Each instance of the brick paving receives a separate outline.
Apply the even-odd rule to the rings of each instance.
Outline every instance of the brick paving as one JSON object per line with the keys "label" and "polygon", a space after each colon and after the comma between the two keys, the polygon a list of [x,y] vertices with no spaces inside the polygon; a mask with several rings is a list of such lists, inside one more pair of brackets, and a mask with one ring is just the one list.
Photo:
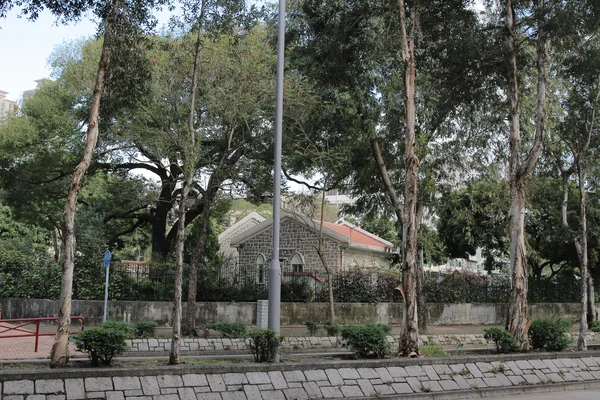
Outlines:
{"label": "brick paving", "polygon": [[[583,389],[598,389],[600,385],[600,357],[519,360],[515,361],[496,361],[469,363],[429,364],[427,359],[419,365],[394,365],[388,361],[375,368],[373,363],[340,363],[323,366],[318,364],[308,365],[248,366],[244,368],[227,367],[219,371],[205,367],[149,369],[138,371],[120,369],[112,371],[106,369],[73,371],[63,370],[58,380],[49,373],[34,375],[20,374],[12,381],[8,375],[2,377],[1,391],[3,400],[78,400],[83,399],[132,400],[200,400],[204,399],[225,400],[267,400],[276,399],[289,400],[338,398],[361,398],[387,396],[406,398],[416,394],[455,393],[460,396],[464,394],[491,393],[488,389],[492,388],[497,394],[515,389],[523,393],[522,388],[553,384],[550,389],[565,390],[569,387]],[[280,370],[270,371],[265,368],[274,368]]]}
{"label": "brick paving", "polygon": [[[38,344],[38,352],[35,352],[35,336],[27,337],[9,338],[10,335],[21,334],[34,333],[34,331],[25,327],[21,328],[21,333],[14,330],[7,331],[6,327],[10,326],[14,327],[14,325],[2,323],[0,338],[0,360],[31,359],[48,358],[54,341],[54,336],[40,336]],[[70,353],[82,355],[84,353],[76,353],[74,343],[69,344]]]}

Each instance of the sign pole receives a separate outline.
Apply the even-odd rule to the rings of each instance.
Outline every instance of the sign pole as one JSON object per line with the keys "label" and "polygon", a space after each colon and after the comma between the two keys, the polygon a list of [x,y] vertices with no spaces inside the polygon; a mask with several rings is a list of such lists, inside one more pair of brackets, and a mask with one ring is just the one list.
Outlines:
{"label": "sign pole", "polygon": [[104,256],[104,266],[106,269],[105,291],[104,303],[104,307],[103,322],[105,322],[107,318],[107,303],[108,297],[109,277],[110,257],[110,253],[107,249]]}

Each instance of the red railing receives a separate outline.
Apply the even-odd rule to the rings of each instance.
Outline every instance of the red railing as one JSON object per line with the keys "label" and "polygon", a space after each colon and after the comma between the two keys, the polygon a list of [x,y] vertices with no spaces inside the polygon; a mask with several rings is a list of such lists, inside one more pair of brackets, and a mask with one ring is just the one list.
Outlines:
{"label": "red railing", "polygon": [[[40,333],[40,323],[44,321],[58,321],[58,318],[54,317],[48,317],[46,318],[36,318],[14,319],[6,319],[0,320],[0,339],[6,338],[29,337],[35,337],[35,352],[38,351],[39,336],[55,336],[56,333]],[[77,320],[81,322],[81,327],[79,331],[68,332],[70,334],[76,334],[84,330],[85,324],[85,319],[81,316],[72,316],[71,321]],[[24,327],[35,324],[35,332]],[[18,334],[5,335],[4,332],[16,331]]]}

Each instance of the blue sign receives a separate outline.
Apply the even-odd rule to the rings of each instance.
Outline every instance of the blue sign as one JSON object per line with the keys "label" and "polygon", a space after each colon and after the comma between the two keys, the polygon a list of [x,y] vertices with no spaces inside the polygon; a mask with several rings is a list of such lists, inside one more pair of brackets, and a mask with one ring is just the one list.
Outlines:
{"label": "blue sign", "polygon": [[106,250],[105,255],[104,253],[104,258],[103,263],[104,261],[104,266],[108,268],[110,264],[110,261],[111,255],[109,250]]}

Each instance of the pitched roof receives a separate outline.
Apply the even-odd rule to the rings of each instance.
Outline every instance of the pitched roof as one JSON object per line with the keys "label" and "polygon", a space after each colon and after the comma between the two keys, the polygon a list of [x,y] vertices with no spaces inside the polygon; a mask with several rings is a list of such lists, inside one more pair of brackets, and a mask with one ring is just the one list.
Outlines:
{"label": "pitched roof", "polygon": [[221,242],[227,238],[235,235],[249,223],[253,222],[257,225],[264,221],[266,219],[256,212],[253,211],[249,214],[240,220],[235,223],[227,229],[221,233],[218,237],[219,242]]}
{"label": "pitched roof", "polygon": [[[347,246],[355,248],[360,248],[384,252],[391,250],[393,248],[393,244],[383,239],[360,228],[346,222],[338,224],[323,222],[323,234]],[[240,244],[245,242],[253,237],[270,228],[273,223],[273,218],[271,217],[231,239],[231,246],[235,247]],[[289,219],[305,225],[315,231],[319,229],[320,221],[313,220],[303,215],[282,210],[280,220]]]}
{"label": "pitched roof", "polygon": [[392,243],[362,229],[347,222],[344,222],[340,224],[327,222],[323,222],[324,225],[348,237],[351,244],[357,246],[361,245],[373,247],[378,247],[384,249],[393,247]]}

